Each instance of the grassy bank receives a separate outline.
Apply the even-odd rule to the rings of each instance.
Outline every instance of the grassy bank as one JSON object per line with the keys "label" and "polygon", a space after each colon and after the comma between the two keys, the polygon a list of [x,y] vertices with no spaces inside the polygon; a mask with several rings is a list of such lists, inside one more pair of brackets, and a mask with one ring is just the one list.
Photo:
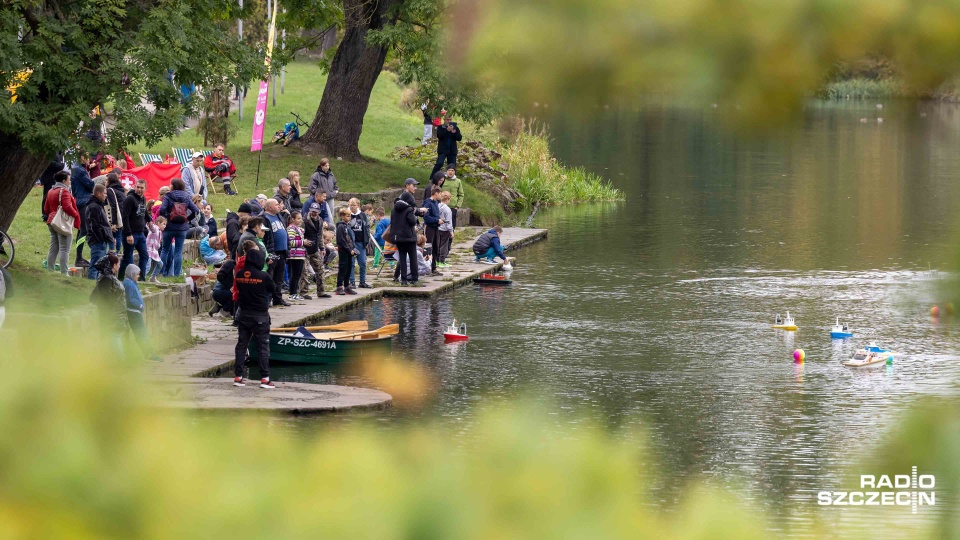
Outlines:
{"label": "grassy bank", "polygon": [[822,92],[822,97],[828,99],[879,99],[899,97],[915,97],[899,81],[892,79],[877,79],[856,78],[829,82]]}
{"label": "grassy bank", "polygon": [[616,201],[624,199],[624,193],[613,187],[607,180],[580,167],[571,168],[563,165],[551,155],[547,135],[525,132],[520,134],[512,144],[506,145],[502,148],[503,157],[510,165],[511,186],[522,195],[526,204],[537,202],[544,204],[566,204],[584,202]]}

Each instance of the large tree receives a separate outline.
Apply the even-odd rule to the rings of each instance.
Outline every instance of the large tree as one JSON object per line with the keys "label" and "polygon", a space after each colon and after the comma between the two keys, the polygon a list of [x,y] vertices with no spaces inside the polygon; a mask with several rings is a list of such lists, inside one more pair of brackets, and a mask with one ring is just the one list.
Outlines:
{"label": "large tree", "polygon": [[[142,140],[152,144],[175,132],[183,115],[193,113],[194,104],[181,104],[179,91],[167,77],[171,69],[177,83],[214,87],[226,82],[246,81],[264,76],[262,59],[253,48],[240,44],[231,32],[234,20],[243,14],[235,2],[209,0],[9,0],[0,5],[0,88],[8,89],[0,103],[0,228],[6,229],[38,176],[56,151],[94,151],[112,149]],[[98,106],[109,108],[108,125],[109,148],[85,138],[80,123],[91,124],[91,112]]]}
{"label": "large tree", "polygon": [[318,153],[325,153],[349,160],[361,160],[358,144],[364,116],[368,107],[372,89],[383,67],[389,44],[368,42],[370,32],[380,30],[396,22],[405,0],[343,0],[343,36],[330,65],[327,81],[315,118],[300,144]]}
{"label": "large tree", "polygon": [[393,54],[397,61],[397,72],[401,83],[417,85],[419,98],[439,103],[462,118],[483,123],[488,122],[502,111],[502,103],[489,88],[456,74],[443,50],[447,40],[443,30],[443,19],[447,13],[447,2],[443,0],[343,0],[341,15],[344,35],[328,67],[328,78],[312,127],[301,140],[301,145],[314,152],[341,157],[348,160],[360,160],[359,142],[364,118],[374,86],[389,54]]}

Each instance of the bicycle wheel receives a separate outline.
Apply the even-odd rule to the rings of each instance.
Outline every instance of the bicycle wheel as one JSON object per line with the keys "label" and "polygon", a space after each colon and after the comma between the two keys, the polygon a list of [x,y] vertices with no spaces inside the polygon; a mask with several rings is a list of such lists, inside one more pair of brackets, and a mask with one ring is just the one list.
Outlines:
{"label": "bicycle wheel", "polygon": [[13,262],[15,254],[15,248],[11,238],[4,232],[0,230],[0,267],[5,268],[9,267]]}

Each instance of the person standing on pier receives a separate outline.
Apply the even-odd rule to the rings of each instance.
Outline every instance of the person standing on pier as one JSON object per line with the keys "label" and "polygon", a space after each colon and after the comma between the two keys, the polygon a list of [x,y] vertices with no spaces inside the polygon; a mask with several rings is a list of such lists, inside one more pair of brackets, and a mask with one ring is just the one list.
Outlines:
{"label": "person standing on pier", "polygon": [[252,339],[256,339],[261,379],[260,387],[266,389],[276,388],[269,378],[270,334],[270,321],[269,310],[276,286],[271,276],[261,270],[265,260],[265,254],[253,240],[246,240],[240,248],[246,252],[237,262],[234,284],[236,291],[236,305],[239,312],[237,316],[238,340],[235,350],[235,377],[233,386],[244,387],[244,366],[247,355],[247,349]]}
{"label": "person standing on pier", "polygon": [[[419,278],[419,274],[416,264],[416,246],[417,236],[416,225],[418,213],[425,213],[416,208],[413,194],[419,182],[412,178],[407,178],[405,182],[404,192],[395,200],[390,219],[390,237],[385,239],[396,245],[398,263],[394,278],[395,282],[399,278],[401,285],[416,284]],[[408,276],[408,267],[410,271]]]}

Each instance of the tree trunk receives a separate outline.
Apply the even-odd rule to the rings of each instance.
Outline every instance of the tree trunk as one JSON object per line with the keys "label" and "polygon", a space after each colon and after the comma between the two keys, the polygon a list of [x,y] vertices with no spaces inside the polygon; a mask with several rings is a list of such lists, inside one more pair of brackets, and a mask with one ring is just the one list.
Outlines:
{"label": "tree trunk", "polygon": [[[0,230],[8,230],[22,203],[29,193],[36,181],[49,163],[49,159],[33,155],[26,151],[18,137],[14,135],[0,132]],[[27,216],[40,220],[41,210],[38,204]]]}
{"label": "tree trunk", "polygon": [[353,161],[361,160],[358,144],[362,129],[363,120],[368,107],[371,93],[383,66],[388,47],[368,45],[366,38],[369,30],[378,30],[394,22],[395,15],[392,10],[404,0],[344,0],[345,26],[344,37],[335,54],[318,110],[309,130],[301,140],[302,146],[316,153]]}

